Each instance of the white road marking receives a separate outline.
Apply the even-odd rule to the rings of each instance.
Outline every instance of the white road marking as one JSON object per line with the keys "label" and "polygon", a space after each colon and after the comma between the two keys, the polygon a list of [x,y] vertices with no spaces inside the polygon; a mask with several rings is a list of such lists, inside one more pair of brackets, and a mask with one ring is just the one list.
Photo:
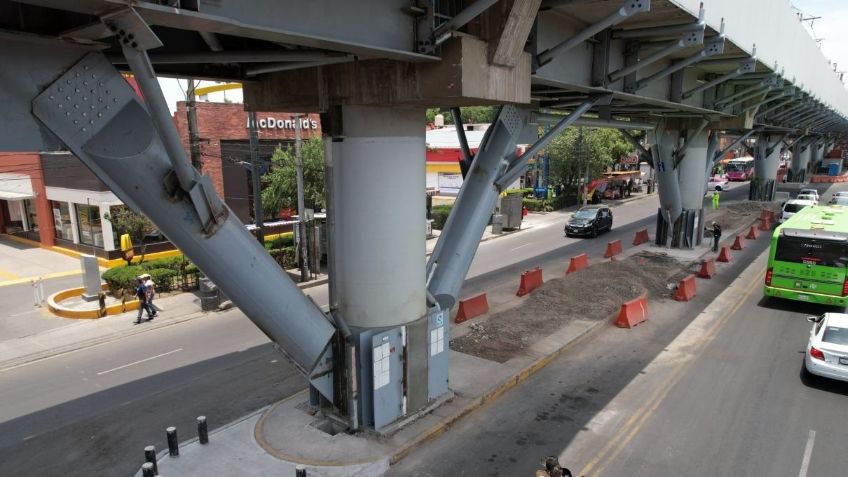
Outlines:
{"label": "white road marking", "polygon": [[802,462],[801,467],[799,473],[799,477],[806,477],[807,475],[815,439],[816,431],[810,430],[804,453]]}
{"label": "white road marking", "polygon": [[528,243],[526,243],[517,247],[511,249],[510,251],[514,251],[524,247],[532,244],[532,242]]}
{"label": "white road marking", "polygon": [[182,347],[174,350],[167,352],[154,356],[137,361],[123,365],[118,367],[103,371],[97,373],[98,376],[110,373],[114,371],[120,370],[131,366],[139,364],[172,354],[177,352],[182,351]]}

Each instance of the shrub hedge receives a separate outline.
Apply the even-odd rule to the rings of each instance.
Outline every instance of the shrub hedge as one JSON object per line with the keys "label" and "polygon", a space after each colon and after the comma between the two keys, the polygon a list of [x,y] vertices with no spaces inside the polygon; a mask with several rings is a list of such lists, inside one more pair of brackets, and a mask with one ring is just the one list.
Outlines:
{"label": "shrub hedge", "polygon": [[284,270],[294,268],[297,266],[295,251],[295,246],[288,246],[286,247],[268,250],[271,256]]}
{"label": "shrub hedge", "polygon": [[268,250],[280,249],[294,245],[294,232],[287,232],[281,234],[277,237],[271,240],[264,241],[265,248]]}
{"label": "shrub hedge", "polygon": [[434,229],[442,230],[452,209],[452,205],[438,205],[432,207],[431,216],[433,220],[433,224],[432,225]]}
{"label": "shrub hedge", "polygon": [[523,200],[523,204],[528,210],[533,211],[545,211],[546,201],[544,200],[534,199],[525,197]]}

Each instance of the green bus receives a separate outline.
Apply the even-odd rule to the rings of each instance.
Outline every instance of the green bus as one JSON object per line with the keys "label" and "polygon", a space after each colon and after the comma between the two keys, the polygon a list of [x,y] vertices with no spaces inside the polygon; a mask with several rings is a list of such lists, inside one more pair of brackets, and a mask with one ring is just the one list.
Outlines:
{"label": "green bus", "polygon": [[791,217],[773,232],[764,289],[765,296],[829,305],[844,306],[848,303],[848,275],[845,270],[848,265],[848,207],[838,206],[807,206]]}

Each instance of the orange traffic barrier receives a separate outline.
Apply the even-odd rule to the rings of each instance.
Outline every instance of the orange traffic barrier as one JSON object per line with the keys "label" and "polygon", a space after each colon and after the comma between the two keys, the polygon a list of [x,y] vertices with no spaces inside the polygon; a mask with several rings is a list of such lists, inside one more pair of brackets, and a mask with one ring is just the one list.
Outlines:
{"label": "orange traffic barrier", "polygon": [[701,268],[698,274],[698,277],[703,278],[709,279],[716,275],[715,259],[707,259],[702,261]]}
{"label": "orange traffic barrier", "polygon": [[758,234],[757,229],[756,227],[752,225],[748,233],[745,237],[746,239],[750,240],[754,240],[758,238]]}
{"label": "orange traffic barrier", "polygon": [[481,293],[481,294],[459,301],[459,306],[457,315],[455,317],[455,323],[461,323],[466,321],[469,319],[482,315],[489,311],[489,307],[486,293]]}
{"label": "orange traffic barrier", "polygon": [[637,231],[634,238],[633,245],[636,246],[649,242],[650,240],[647,229],[643,229]]}
{"label": "orange traffic barrier", "polygon": [[762,209],[760,219],[763,220],[771,220],[772,218],[772,214],[770,210],[768,209]]}
{"label": "orange traffic barrier", "polygon": [[614,257],[622,253],[621,240],[615,240],[608,243],[607,248],[603,258],[609,258],[614,260]]}
{"label": "orange traffic barrier", "polygon": [[532,270],[523,272],[521,276],[520,286],[517,292],[517,296],[523,296],[528,294],[543,284],[542,268],[537,267]]}
{"label": "orange traffic barrier", "polygon": [[734,242],[731,247],[732,250],[740,250],[744,249],[745,245],[744,239],[741,235],[737,235]]}
{"label": "orange traffic barrier", "polygon": [[615,323],[616,326],[623,328],[631,328],[647,320],[647,314],[648,310],[647,303],[647,297],[645,293],[639,297],[633,300],[623,303],[620,311]]}
{"label": "orange traffic barrier", "polygon": [[675,294],[673,295],[673,299],[679,301],[689,301],[696,296],[696,290],[695,275],[691,274],[681,280],[677,287]]}
{"label": "orange traffic barrier", "polygon": [[759,230],[766,231],[770,230],[772,225],[770,220],[767,218],[764,219],[762,218],[759,226]]}
{"label": "orange traffic barrier", "polygon": [[730,249],[726,246],[722,246],[719,254],[717,260],[719,262],[723,262],[727,263],[731,261],[731,256]]}
{"label": "orange traffic barrier", "polygon": [[584,253],[573,257],[570,260],[569,266],[566,272],[566,275],[580,270],[588,267],[588,255]]}

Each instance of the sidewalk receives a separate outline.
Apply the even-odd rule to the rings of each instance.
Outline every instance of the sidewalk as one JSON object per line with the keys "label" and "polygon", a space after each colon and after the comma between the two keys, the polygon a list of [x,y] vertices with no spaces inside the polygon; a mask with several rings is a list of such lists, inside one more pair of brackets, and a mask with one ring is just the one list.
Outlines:
{"label": "sidewalk", "polygon": [[43,278],[51,278],[81,274],[81,267],[79,259],[72,258],[62,254],[11,238],[7,235],[0,235],[0,286],[5,286],[29,282],[34,279]]}

